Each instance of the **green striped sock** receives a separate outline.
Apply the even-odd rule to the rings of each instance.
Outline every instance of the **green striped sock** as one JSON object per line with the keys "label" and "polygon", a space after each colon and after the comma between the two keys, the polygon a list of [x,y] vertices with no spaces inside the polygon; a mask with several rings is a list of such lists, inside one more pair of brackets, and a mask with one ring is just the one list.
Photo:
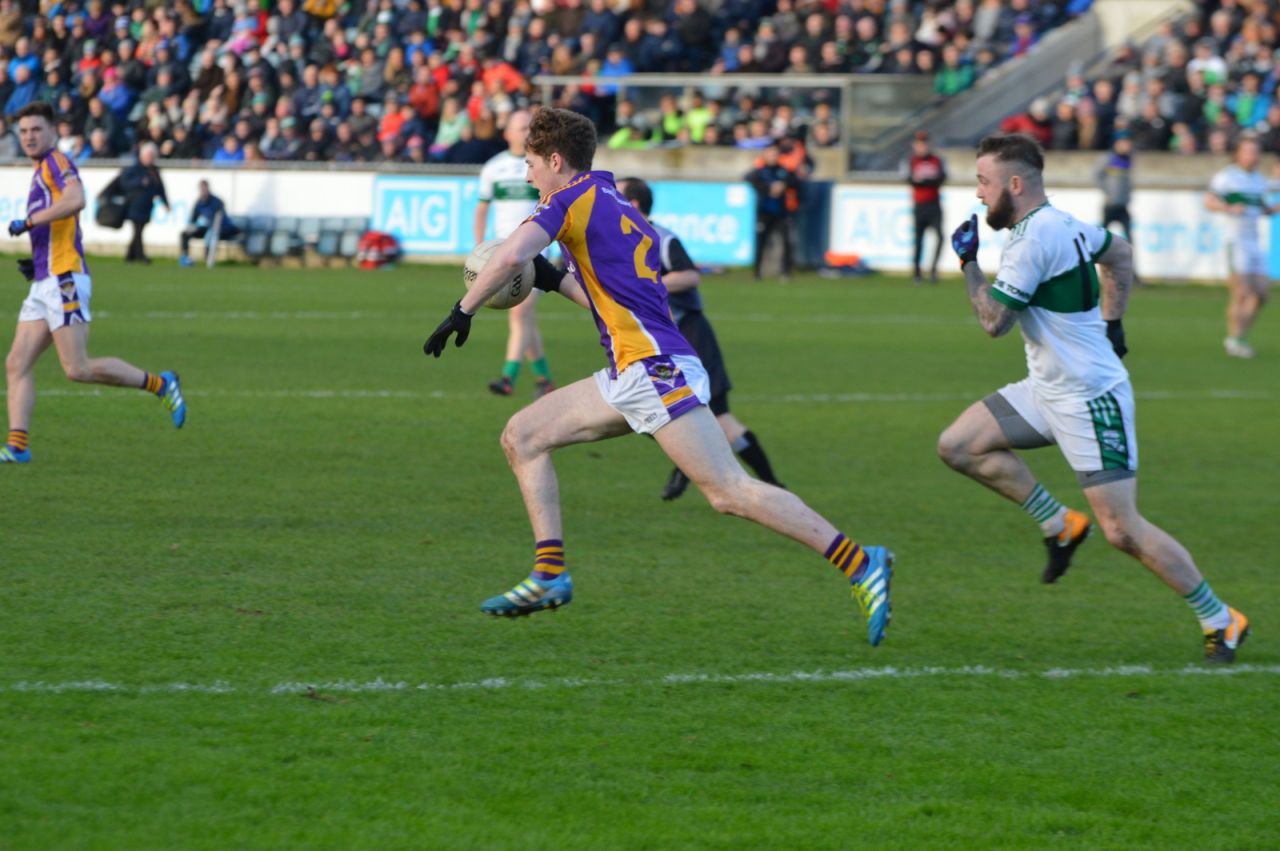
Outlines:
{"label": "green striped sock", "polygon": [[521,369],[521,362],[518,360],[508,360],[504,362],[502,370],[502,375],[514,383]]}
{"label": "green striped sock", "polygon": [[1064,527],[1065,506],[1054,498],[1041,484],[1037,483],[1029,497],[1021,504],[1021,508],[1037,522],[1046,537],[1060,534]]}
{"label": "green striped sock", "polygon": [[548,363],[544,356],[532,361],[530,365],[533,372],[538,379],[545,381],[550,381],[551,377]]}
{"label": "green striped sock", "polygon": [[1203,580],[1190,594],[1183,595],[1186,601],[1198,618],[1204,630],[1225,628],[1230,622],[1230,615],[1227,607],[1216,595],[1210,587],[1207,580]]}

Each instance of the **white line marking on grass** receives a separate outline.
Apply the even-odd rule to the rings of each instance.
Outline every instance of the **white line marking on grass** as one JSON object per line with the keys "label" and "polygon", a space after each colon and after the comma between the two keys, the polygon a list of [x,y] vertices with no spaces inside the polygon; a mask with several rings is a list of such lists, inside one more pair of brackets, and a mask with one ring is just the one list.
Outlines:
{"label": "white line marking on grass", "polygon": [[1015,680],[1159,677],[1164,678],[1255,675],[1280,675],[1280,665],[1245,664],[1216,667],[1189,664],[1181,668],[1161,669],[1146,665],[1132,665],[1097,668],[1052,668],[1040,671],[995,668],[986,666],[898,668],[889,667],[828,671],[750,672],[737,674],[693,673],[672,673],[646,680],[571,678],[533,679],[499,677],[473,681],[416,683],[398,679],[311,681],[285,681],[272,686],[237,686],[220,680],[208,683],[182,682],[135,685],[92,679],[60,682],[22,681],[0,688],[0,692],[46,693],[187,694],[311,695],[401,692],[446,692],[461,691],[606,688],[621,686],[683,686],[735,684],[803,684],[957,678],[982,678]]}
{"label": "white line marking on grass", "polygon": [[[401,319],[405,314],[382,311],[264,311],[242,310],[218,311],[95,311],[95,319],[177,321],[378,321]],[[970,316],[955,316],[872,314],[846,315],[834,314],[811,314],[786,317],[787,324],[812,325],[939,325],[968,326],[975,324]],[[776,314],[758,313],[716,313],[717,322],[777,323],[780,319]],[[577,312],[539,314],[541,321],[582,323],[583,319]],[[507,323],[507,317],[498,311],[477,314],[475,320]]]}
{"label": "white line marking on grass", "polygon": [[[183,389],[184,396],[202,398],[299,399],[394,399],[407,400],[480,398],[480,392],[449,393],[437,391],[352,389],[268,390],[203,388]],[[837,403],[922,403],[970,401],[981,398],[990,391],[977,390],[967,393],[881,393],[859,392],[811,394],[791,394],[780,396],[753,394],[735,394],[735,399],[763,403],[806,404]],[[1141,400],[1159,401],[1224,400],[1272,400],[1273,393],[1263,390],[1215,390],[1189,392],[1161,390],[1137,392],[1136,397]],[[39,391],[41,397],[94,397],[113,396],[146,400],[146,394],[122,393],[119,388],[65,387]]]}

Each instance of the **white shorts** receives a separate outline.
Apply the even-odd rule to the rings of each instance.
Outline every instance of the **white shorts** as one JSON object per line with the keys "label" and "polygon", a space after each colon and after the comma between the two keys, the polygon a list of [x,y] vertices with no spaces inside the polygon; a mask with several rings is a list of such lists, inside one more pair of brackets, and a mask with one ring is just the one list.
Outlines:
{"label": "white shorts", "polygon": [[708,401],[710,397],[710,382],[701,362],[695,357],[683,355],[660,355],[635,362],[619,373],[616,379],[610,377],[610,370],[604,369],[593,374],[604,401],[621,414],[634,432],[652,434],[674,419]]}
{"label": "white shorts", "polygon": [[67,273],[60,276],[51,276],[32,283],[27,297],[20,308],[19,321],[45,320],[51,332],[64,327],[91,321],[90,306],[92,288],[90,276],[80,273]]}
{"label": "white shorts", "polygon": [[1268,277],[1268,266],[1265,255],[1260,244],[1255,241],[1234,241],[1228,243],[1229,271],[1234,274]]}
{"label": "white shorts", "polygon": [[1084,487],[1133,477],[1137,471],[1138,451],[1135,426],[1135,407],[1131,384],[1127,380],[1095,399],[1050,402],[1039,396],[1029,378],[1003,387],[983,401],[997,419],[1012,448],[1023,449],[1057,444]]}

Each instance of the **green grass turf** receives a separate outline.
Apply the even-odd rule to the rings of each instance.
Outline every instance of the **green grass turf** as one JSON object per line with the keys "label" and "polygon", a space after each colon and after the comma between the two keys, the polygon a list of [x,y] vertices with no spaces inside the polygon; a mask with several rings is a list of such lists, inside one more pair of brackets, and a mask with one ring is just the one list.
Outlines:
{"label": "green grass turf", "polygon": [[[68,385],[51,355],[41,363],[31,466],[1,469],[0,849],[455,848],[1137,848],[1258,849],[1278,846],[1278,783],[1275,557],[1278,316],[1262,316],[1252,363],[1222,356],[1222,290],[1154,287],[1136,292],[1127,322],[1139,409],[1143,510],[1187,544],[1220,594],[1249,613],[1257,628],[1234,676],[1187,673],[1200,656],[1198,627],[1184,604],[1137,565],[1093,539],[1059,586],[1038,584],[1043,549],[1031,520],[936,460],[935,435],[971,401],[1025,374],[1018,341],[983,336],[957,281],[915,290],[898,278],[757,285],[738,275],[709,280],[704,293],[734,380],[733,409],[760,437],[785,483],[859,541],[890,544],[899,554],[893,629],[874,651],[839,576],[815,555],[739,520],[717,516],[695,492],[673,505],[656,499],[669,467],[650,441],[632,436],[558,454],[576,602],[567,610],[515,622],[486,620],[476,606],[526,573],[532,544],[517,490],[496,442],[504,420],[529,398],[527,372],[512,400],[487,394],[503,358],[504,315],[484,312],[466,347],[429,362],[419,346],[460,291],[458,270],[417,268],[380,272],[133,268],[97,261],[93,352],[182,373],[191,408],[187,428],[175,433],[158,403],[138,392]],[[603,362],[589,318],[554,297],[540,309],[557,380],[586,376]],[[1034,470],[1059,498],[1083,505],[1065,461],[1049,448],[1032,454]],[[178,684],[219,685],[220,693],[174,691]],[[1056,668],[1092,673],[1046,678]]]}

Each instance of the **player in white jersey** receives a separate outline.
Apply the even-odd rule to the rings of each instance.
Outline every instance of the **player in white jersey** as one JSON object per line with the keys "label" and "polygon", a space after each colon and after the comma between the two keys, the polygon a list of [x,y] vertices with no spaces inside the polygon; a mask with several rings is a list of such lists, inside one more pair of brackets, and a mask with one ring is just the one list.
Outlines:
{"label": "player in white jersey", "polygon": [[945,463],[1016,503],[1040,523],[1050,555],[1041,581],[1053,583],[1066,571],[1072,553],[1092,529],[1088,518],[1054,499],[1013,451],[1057,444],[1070,463],[1109,542],[1140,561],[1186,600],[1201,622],[1207,662],[1230,663],[1249,630],[1247,617],[1219,601],[1181,544],[1140,515],[1136,505],[1137,448],[1132,387],[1120,359],[1127,352],[1121,320],[1133,280],[1131,247],[1126,241],[1049,205],[1043,185],[1043,155],[1037,143],[1025,135],[990,136],[979,145],[977,161],[978,198],[987,206],[987,223],[996,230],[1011,230],[995,282],[991,284],[977,262],[978,224],[976,215],[956,230],[951,241],[961,260],[969,297],[983,329],[996,338],[1020,324],[1030,375],[973,404],[939,437],[939,452]]}
{"label": "player in white jersey", "polygon": [[[474,236],[477,244],[485,240],[490,206],[494,215],[494,231],[497,238],[505,239],[532,214],[539,200],[538,191],[526,181],[525,143],[531,118],[529,111],[520,110],[510,114],[504,134],[509,149],[493,157],[483,166],[480,175],[479,199],[474,225]],[[508,396],[512,394],[523,360],[528,359],[535,376],[535,397],[539,397],[554,389],[537,323],[536,304],[539,292],[534,290],[521,304],[508,310],[509,332],[502,375],[488,386],[494,394]]]}
{"label": "player in white jersey", "polygon": [[1259,235],[1261,217],[1277,212],[1264,200],[1269,188],[1268,180],[1257,171],[1261,155],[1261,144],[1255,136],[1245,136],[1238,142],[1233,164],[1216,173],[1212,179],[1205,200],[1206,209],[1227,215],[1230,291],[1227,312],[1227,335],[1223,345],[1229,356],[1252,359],[1256,353],[1247,342],[1247,335],[1267,297],[1270,281]]}

